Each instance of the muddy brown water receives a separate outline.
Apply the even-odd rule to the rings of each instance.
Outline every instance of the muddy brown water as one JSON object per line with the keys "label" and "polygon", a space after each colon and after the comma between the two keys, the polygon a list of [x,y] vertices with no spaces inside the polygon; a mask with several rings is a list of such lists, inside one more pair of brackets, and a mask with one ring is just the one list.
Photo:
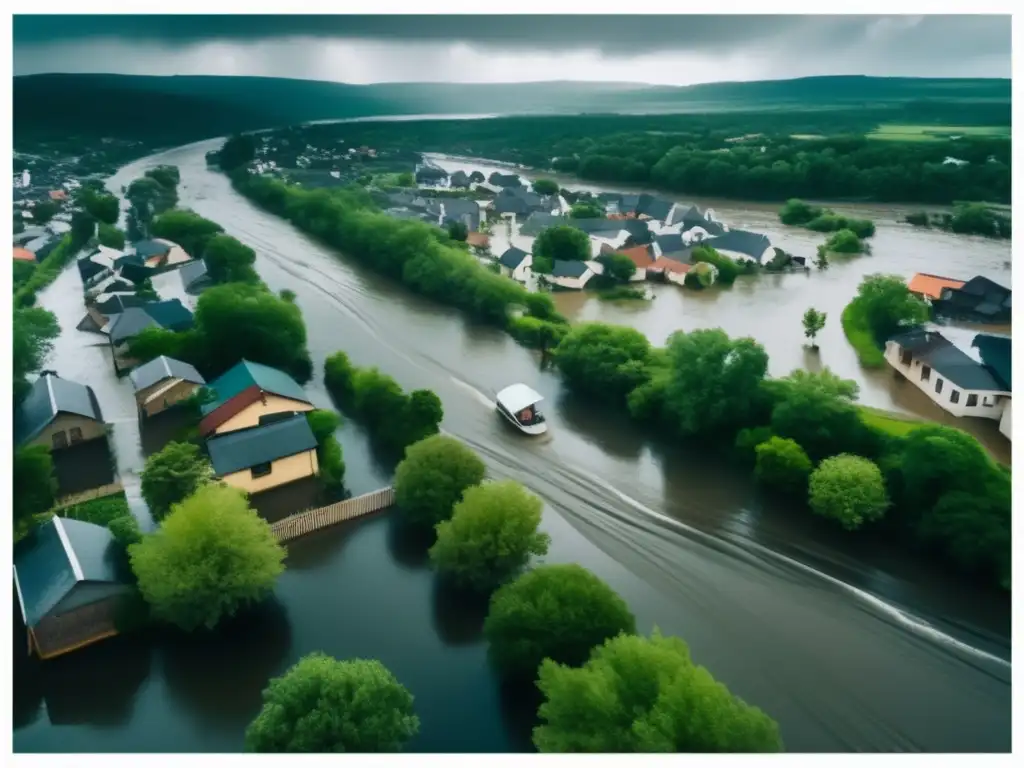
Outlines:
{"label": "muddy brown water", "polygon": [[[257,250],[257,269],[273,290],[294,290],[305,318],[318,376],[307,386],[316,405],[331,405],[322,385],[322,360],[341,348],[359,365],[377,365],[407,388],[430,387],[445,403],[444,429],[480,452],[493,476],[519,480],[545,500],[544,528],[553,536],[547,562],[580,562],[611,584],[631,604],[643,632],[656,627],[687,640],[696,659],[739,695],[777,718],[790,751],[1007,751],[1010,747],[1010,611],[1007,597],[965,585],[940,568],[862,537],[850,537],[760,495],[745,473],[695,449],[652,444],[640,431],[567,395],[555,373],[540,370],[534,355],[497,330],[478,326],[346,260],[253,206],[205,166],[204,153],[218,144],[206,141],[133,162],[110,181],[114,190],[160,162],[181,167],[180,200]],[[272,602],[213,635],[188,638],[172,634],[123,636],[44,665],[23,660],[24,637],[15,634],[15,751],[238,751],[267,680],[310,651],[381,659],[411,690],[423,725],[412,751],[491,752],[529,749],[530,708],[499,685],[488,665],[480,628],[485,607],[436,584],[422,548],[387,513],[293,543]],[[836,266],[824,274],[775,276],[696,296],[665,285],[649,306],[611,305],[581,296],[560,296],[561,309],[574,318],[631,323],[660,343],[674,329],[713,326],[753,336],[767,346],[774,375],[802,365],[825,364],[859,382],[865,403],[917,413],[916,401],[884,375],[861,371],[839,328],[838,315],[867,271],[977,273],[1007,280],[999,265],[1010,258],[1008,245],[913,230],[888,222],[880,209],[875,255]],[[138,471],[142,462],[138,432],[132,433],[130,389],[113,379],[107,353],[67,334],[56,347],[51,366],[92,383],[114,426],[119,470]],[[512,432],[493,410],[495,392],[519,380],[545,394],[549,434],[533,440]],[[340,430],[351,491],[360,494],[388,484],[391,468],[374,458],[364,433],[348,422]],[[766,207],[715,207],[728,223],[764,230],[793,252],[812,251],[818,236],[778,228]],[[81,311],[81,287],[65,273],[40,299],[64,318]],[[818,359],[803,352],[800,317],[808,305],[830,312]]]}

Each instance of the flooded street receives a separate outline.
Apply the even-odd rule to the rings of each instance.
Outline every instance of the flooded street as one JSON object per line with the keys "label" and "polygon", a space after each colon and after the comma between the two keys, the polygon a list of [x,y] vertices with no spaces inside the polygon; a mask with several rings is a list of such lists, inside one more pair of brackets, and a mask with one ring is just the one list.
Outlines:
{"label": "flooded street", "polygon": [[[780,508],[760,497],[747,474],[692,449],[652,444],[636,429],[564,394],[556,374],[538,370],[536,356],[496,329],[474,325],[453,310],[428,302],[301,235],[285,221],[261,212],[205,167],[204,154],[219,141],[186,146],[131,164],[110,181],[116,190],[156,164],[171,163],[181,168],[180,206],[193,208],[257,251],[257,271],[273,290],[292,289],[305,318],[316,375],[307,387],[316,405],[331,406],[322,384],[322,360],[342,348],[358,366],[377,365],[406,388],[429,387],[445,406],[444,429],[470,445],[486,461],[491,476],[519,480],[545,500],[544,528],[553,536],[548,562],[579,562],[602,577],[628,601],[643,633],[657,627],[687,640],[695,659],[741,696],[778,719],[789,751],[1005,751],[1010,749],[1010,599],[961,584],[939,568],[811,520],[804,510]],[[242,627],[204,639],[121,637],[44,665],[16,664],[14,748],[18,751],[237,751],[266,681],[310,651],[378,658],[412,691],[423,726],[410,751],[493,752],[528,749],[529,712],[505,695],[488,668],[480,630],[483,609],[437,590],[422,552],[386,515],[293,543],[274,603]],[[866,272],[981,274],[1006,282],[1010,245],[886,225],[880,212],[874,255],[836,264],[825,274],[770,276],[699,295],[662,285],[653,304],[617,305],[566,293],[558,301],[570,318],[630,323],[660,344],[673,330],[715,326],[757,338],[768,350],[773,375],[819,363],[860,382],[863,402],[896,410],[922,412],[912,396],[893,386],[887,372],[862,372],[840,329],[839,313]],[[134,416],[130,383],[115,383],[108,351],[86,347],[73,329],[82,313],[78,272],[68,272],[40,300],[59,314],[64,333],[51,360],[61,374],[94,385],[108,420]],[[521,380],[544,394],[550,432],[539,441],[512,432],[494,411],[493,396],[503,387]],[[712,206],[728,224],[762,230],[790,252],[811,254],[822,236],[773,225],[774,209]],[[376,464],[360,431],[348,423],[341,428],[348,486],[356,495],[386,485],[390,469]],[[800,318],[809,305],[830,312],[817,359],[806,358]],[[119,467],[130,472],[142,466],[136,427],[114,423]]]}

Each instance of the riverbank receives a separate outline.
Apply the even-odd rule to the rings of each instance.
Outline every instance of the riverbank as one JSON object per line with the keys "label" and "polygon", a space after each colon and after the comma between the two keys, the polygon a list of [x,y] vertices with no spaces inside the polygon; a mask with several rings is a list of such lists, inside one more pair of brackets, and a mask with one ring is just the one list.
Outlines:
{"label": "riverbank", "polygon": [[[350,350],[353,362],[390,372],[405,389],[430,388],[445,404],[443,428],[482,454],[490,476],[521,481],[546,501],[542,528],[553,536],[548,562],[581,562],[626,598],[644,632],[654,626],[687,639],[694,657],[740,696],[779,719],[789,751],[1003,751],[1010,745],[1010,689],[1009,658],[1009,601],[956,585],[940,570],[867,539],[841,550],[834,531],[797,522],[787,507],[761,494],[746,477],[704,453],[648,441],[631,424],[618,422],[566,395],[557,375],[536,369],[536,357],[496,328],[474,323],[335,253],[253,206],[204,165],[209,143],[166,153],[127,168],[111,184],[137,177],[145,167],[171,162],[182,168],[181,204],[215,221],[257,251],[257,270],[273,291],[293,290],[307,323],[314,370],[341,345]],[[473,611],[443,598],[412,546],[379,518],[297,542],[277,589],[280,612],[198,644],[176,638],[135,650],[119,646],[50,671],[44,712],[38,682],[16,670],[16,750],[238,750],[241,729],[255,715],[265,682],[308,651],[380,658],[414,694],[424,725],[410,751],[508,751],[529,725],[492,678]],[[685,303],[673,286],[663,286],[655,303],[672,308],[667,318],[636,312],[636,321],[652,338],[715,316],[752,327],[770,347],[800,350],[803,336],[798,317],[789,338],[785,317],[764,321],[799,275],[764,281],[756,298],[741,286]],[[526,381],[545,396],[550,436],[541,442],[518,438],[493,412],[494,393],[513,381]],[[359,427],[347,421],[341,428],[349,484],[354,495],[386,484],[389,470],[375,459]],[[822,359],[849,349],[834,318],[829,319],[839,343],[819,338]],[[575,314],[591,305],[628,316],[631,309],[586,297],[582,305],[561,306]],[[318,374],[306,387],[317,407],[332,406]],[[845,267],[830,269],[820,291],[846,274]],[[751,637],[756,637],[759,663],[751,666]],[[782,353],[769,349],[773,366],[786,363]],[[378,584],[371,594],[343,585]],[[978,252],[958,250],[962,258],[978,260]],[[438,690],[438,672],[450,682]]]}

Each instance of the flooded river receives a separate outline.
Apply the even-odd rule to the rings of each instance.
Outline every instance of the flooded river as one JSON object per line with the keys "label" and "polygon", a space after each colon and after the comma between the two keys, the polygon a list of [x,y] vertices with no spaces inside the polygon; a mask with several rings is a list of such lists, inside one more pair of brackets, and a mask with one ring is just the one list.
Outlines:
{"label": "flooded river", "polygon": [[[308,387],[317,405],[331,404],[322,386],[322,359],[340,348],[358,365],[377,365],[407,388],[430,387],[445,403],[444,429],[480,452],[492,475],[521,481],[545,500],[544,527],[553,537],[548,562],[580,562],[606,580],[629,602],[644,633],[654,627],[687,640],[695,658],[735,692],[777,718],[790,751],[1004,751],[1010,749],[1010,600],[965,586],[938,569],[870,541],[853,538],[761,498],[746,474],[692,450],[649,443],[637,430],[565,395],[555,374],[538,370],[536,357],[497,330],[481,327],[347,261],[250,204],[204,164],[204,153],[218,144],[206,141],[130,164],[110,182],[116,190],[155,164],[172,163],[181,168],[180,200],[258,251],[257,269],[273,290],[294,290],[306,321],[317,377]],[[435,587],[421,548],[385,515],[294,543],[272,604],[213,637],[121,637],[43,665],[18,660],[15,669],[15,749],[19,751],[237,751],[266,681],[310,651],[380,658],[414,694],[422,728],[411,751],[491,752],[529,749],[530,711],[496,684],[479,634],[483,608]],[[571,317],[631,323],[660,343],[673,329],[718,326],[764,342],[775,374],[818,362],[804,357],[800,317],[808,305],[830,312],[819,361],[860,382],[865,403],[915,412],[913,397],[896,391],[886,377],[861,372],[841,333],[837,315],[869,271],[1000,274],[1010,246],[889,226],[882,218],[873,256],[836,266],[823,275],[770,277],[697,297],[665,285],[651,305],[614,306],[577,296],[559,297]],[[495,391],[514,381],[525,381],[547,396],[548,436],[534,441],[511,432],[492,410]],[[361,431],[348,424],[340,430],[351,491],[368,492],[389,482],[389,469],[373,460]],[[50,366],[87,376],[105,407],[131,395],[87,352],[62,342]],[[765,230],[791,252],[812,251],[817,236],[777,228],[770,210],[721,205],[714,208],[730,224]],[[81,305],[80,284],[64,275],[40,299],[45,306]],[[119,467],[141,466],[141,453],[131,433],[117,440]]]}

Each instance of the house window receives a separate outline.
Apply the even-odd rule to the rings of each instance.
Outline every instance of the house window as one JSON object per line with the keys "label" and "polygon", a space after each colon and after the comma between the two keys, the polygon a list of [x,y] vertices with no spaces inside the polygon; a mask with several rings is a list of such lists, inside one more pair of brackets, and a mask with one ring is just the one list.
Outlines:
{"label": "house window", "polygon": [[66,433],[63,431],[52,434],[52,445],[53,449],[59,449],[67,447],[68,443]]}
{"label": "house window", "polygon": [[966,403],[967,407],[973,407],[977,406],[978,398],[977,394],[971,394],[967,396],[967,401]]}
{"label": "house window", "polygon": [[909,350],[901,350],[900,359],[902,364],[909,366],[912,361],[912,354]]}
{"label": "house window", "polygon": [[992,407],[994,406],[994,402],[990,401],[991,400],[987,397],[983,397],[982,404],[985,407]]}
{"label": "house window", "polygon": [[272,469],[272,464],[269,462],[261,464],[251,467],[251,474],[253,479],[264,477],[270,474]]}
{"label": "house window", "polygon": [[925,364],[922,368],[921,376],[921,380],[925,381],[929,380],[931,371],[930,367]]}
{"label": "house window", "polygon": [[944,381],[940,378],[936,378],[935,391],[937,393],[941,393],[943,388]]}
{"label": "house window", "polygon": [[954,404],[958,403],[960,398],[960,393],[957,389],[952,389],[950,395],[950,402]]}
{"label": "house window", "polygon": [[83,440],[83,436],[81,428],[75,427],[70,429],[70,440],[71,444],[75,444],[80,442]]}

